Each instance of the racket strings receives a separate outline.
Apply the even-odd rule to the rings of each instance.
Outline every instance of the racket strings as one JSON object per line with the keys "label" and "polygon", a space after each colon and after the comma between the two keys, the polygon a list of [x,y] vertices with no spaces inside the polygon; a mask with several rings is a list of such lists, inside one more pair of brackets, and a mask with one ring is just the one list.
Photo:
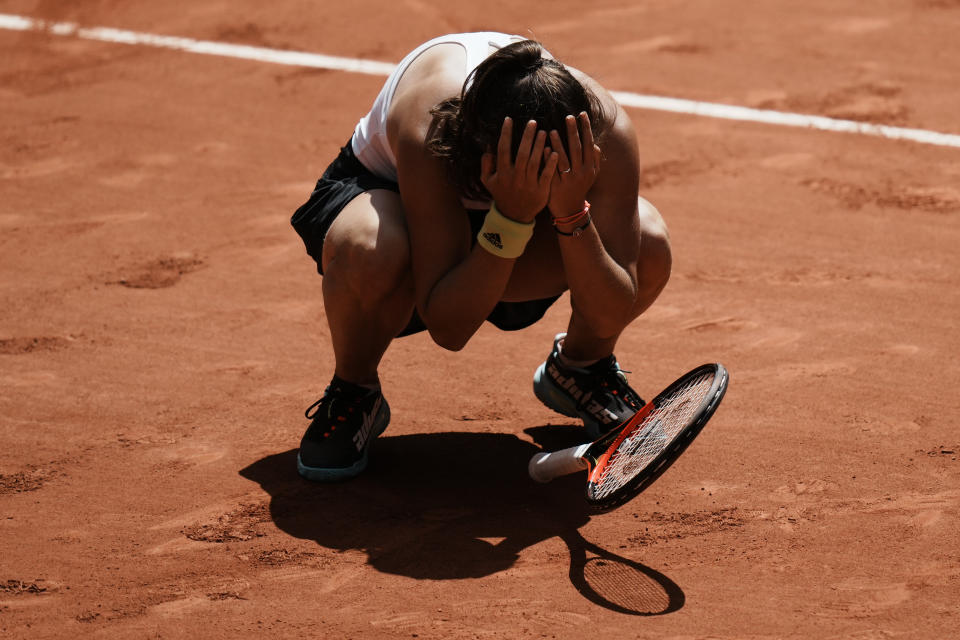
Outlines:
{"label": "racket strings", "polygon": [[600,499],[613,493],[626,484],[656,459],[694,418],[709,394],[715,378],[714,372],[707,372],[690,380],[662,401],[637,427],[632,434],[623,440],[612,454],[595,481],[594,498]]}

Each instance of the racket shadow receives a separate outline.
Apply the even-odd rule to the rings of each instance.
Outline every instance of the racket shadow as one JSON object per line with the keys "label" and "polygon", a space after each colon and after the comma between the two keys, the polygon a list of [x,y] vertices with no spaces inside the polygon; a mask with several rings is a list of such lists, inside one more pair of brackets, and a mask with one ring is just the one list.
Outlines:
{"label": "racket shadow", "polygon": [[[679,585],[662,573],[637,561],[625,558],[585,539],[578,528],[569,528],[559,535],[567,545],[570,555],[569,579],[571,583],[584,598],[607,609],[628,615],[647,616],[663,615],[679,610],[685,604],[685,596]],[[524,431],[542,448],[549,451],[558,450],[582,443],[583,434],[581,429],[575,427],[568,429],[552,426],[530,428]],[[577,475],[576,494],[563,496],[568,502],[581,497],[583,490],[583,478]]]}
{"label": "racket shadow", "polygon": [[[513,566],[523,550],[555,536],[567,541],[571,551],[571,582],[586,599],[611,610],[636,614],[627,596],[610,595],[602,584],[575,576],[574,565],[592,569],[587,552],[600,556],[577,532],[591,517],[582,495],[584,479],[574,476],[541,486],[531,481],[525,472],[528,459],[540,448],[512,434],[450,432],[380,437],[373,445],[369,469],[359,477],[346,483],[321,484],[305,481],[296,474],[296,449],[267,456],[239,471],[242,476],[260,484],[270,497],[270,515],[275,525],[290,536],[311,541],[333,551],[359,550],[366,553],[369,565],[381,572],[429,580],[476,578],[499,573]],[[582,437],[581,428],[540,427],[526,431],[539,443]],[[626,565],[647,576],[661,574],[628,560]],[[683,599],[673,596],[663,613],[678,609]],[[668,578],[670,593],[682,593]]]}
{"label": "racket shadow", "polygon": [[685,602],[685,595],[678,585],[665,575],[639,562],[622,557],[588,541],[576,530],[562,536],[570,551],[571,560],[569,574],[570,581],[580,594],[593,603],[616,612],[640,616],[653,616],[671,613],[682,608]]}

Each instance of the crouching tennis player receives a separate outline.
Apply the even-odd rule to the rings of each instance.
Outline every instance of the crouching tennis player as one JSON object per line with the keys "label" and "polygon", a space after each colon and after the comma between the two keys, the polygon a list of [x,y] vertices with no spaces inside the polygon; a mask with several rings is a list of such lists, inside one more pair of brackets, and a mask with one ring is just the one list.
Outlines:
{"label": "crouching tennis player", "polygon": [[591,438],[619,424],[644,404],[628,383],[613,354],[620,332],[652,304],[669,279],[671,255],[666,227],[655,208],[638,196],[639,166],[637,143],[630,119],[609,94],[590,77],[557,61],[536,42],[497,32],[446,35],[422,44],[401,61],[337,158],[327,168],[309,199],[291,219],[323,278],[323,297],[335,359],[335,373],[323,396],[306,411],[311,422],[300,443],[298,470],[306,478],[323,482],[356,476],[366,467],[370,443],[386,429],[391,415],[379,383],[378,365],[393,339],[424,330],[443,348],[459,351],[486,320],[503,330],[518,330],[537,322],[565,290],[571,291],[572,317],[534,377],[534,393],[548,407],[564,415],[581,418]]}

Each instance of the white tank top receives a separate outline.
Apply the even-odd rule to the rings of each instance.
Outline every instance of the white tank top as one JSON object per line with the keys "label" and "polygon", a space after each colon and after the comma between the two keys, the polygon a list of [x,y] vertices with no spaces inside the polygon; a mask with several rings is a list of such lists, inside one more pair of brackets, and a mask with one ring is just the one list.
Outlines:
{"label": "white tank top", "polygon": [[525,37],[493,32],[468,33],[444,35],[422,44],[407,55],[390,75],[368,114],[363,117],[356,126],[352,140],[353,151],[362,164],[379,177],[397,182],[397,163],[387,138],[387,117],[392,99],[402,75],[414,60],[427,49],[439,44],[455,43],[462,46],[466,53],[465,78],[490,54],[490,47],[500,48],[515,41],[525,40]]}

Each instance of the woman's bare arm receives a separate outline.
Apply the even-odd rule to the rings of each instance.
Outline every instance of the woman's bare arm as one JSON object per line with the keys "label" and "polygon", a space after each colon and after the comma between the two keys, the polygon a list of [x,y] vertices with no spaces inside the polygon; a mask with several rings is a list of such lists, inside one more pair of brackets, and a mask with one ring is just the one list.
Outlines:
{"label": "woman's bare arm", "polygon": [[[493,255],[478,245],[472,247],[469,222],[456,190],[449,182],[445,167],[426,147],[430,128],[429,109],[451,93],[453,85],[441,59],[435,62],[435,70],[418,70],[423,76],[415,90],[397,96],[394,140],[400,189],[408,226],[417,309],[435,342],[445,348],[457,350],[463,347],[503,297],[516,260]],[[499,153],[495,163],[490,157],[484,160],[489,188],[507,216],[526,223],[545,205],[550,179],[542,181],[539,200],[531,200],[525,187],[537,183],[539,176],[526,174],[508,182],[505,170],[509,160],[509,152],[506,159]],[[520,154],[536,152],[538,166],[545,135],[538,140],[535,126],[525,132]],[[510,132],[508,123],[501,139],[509,146]]]}
{"label": "woman's bare arm", "polygon": [[[639,157],[634,129],[625,112],[611,100],[610,108],[617,115],[603,142],[603,149],[595,148],[588,120],[585,116],[567,121],[571,157],[581,153],[581,158],[561,159],[561,169],[571,168],[570,174],[558,174],[551,196],[551,211],[554,216],[566,216],[580,208],[584,198],[590,202],[592,222],[577,236],[558,235],[564,269],[573,305],[599,336],[612,337],[628,323],[642,295],[642,285],[638,280],[638,265],[641,249],[642,234],[638,220]],[[579,184],[572,184],[565,191],[561,184],[564,179],[575,181],[578,173],[582,176]],[[589,175],[592,162],[595,166],[592,181]],[[598,93],[603,89],[594,87]]]}

